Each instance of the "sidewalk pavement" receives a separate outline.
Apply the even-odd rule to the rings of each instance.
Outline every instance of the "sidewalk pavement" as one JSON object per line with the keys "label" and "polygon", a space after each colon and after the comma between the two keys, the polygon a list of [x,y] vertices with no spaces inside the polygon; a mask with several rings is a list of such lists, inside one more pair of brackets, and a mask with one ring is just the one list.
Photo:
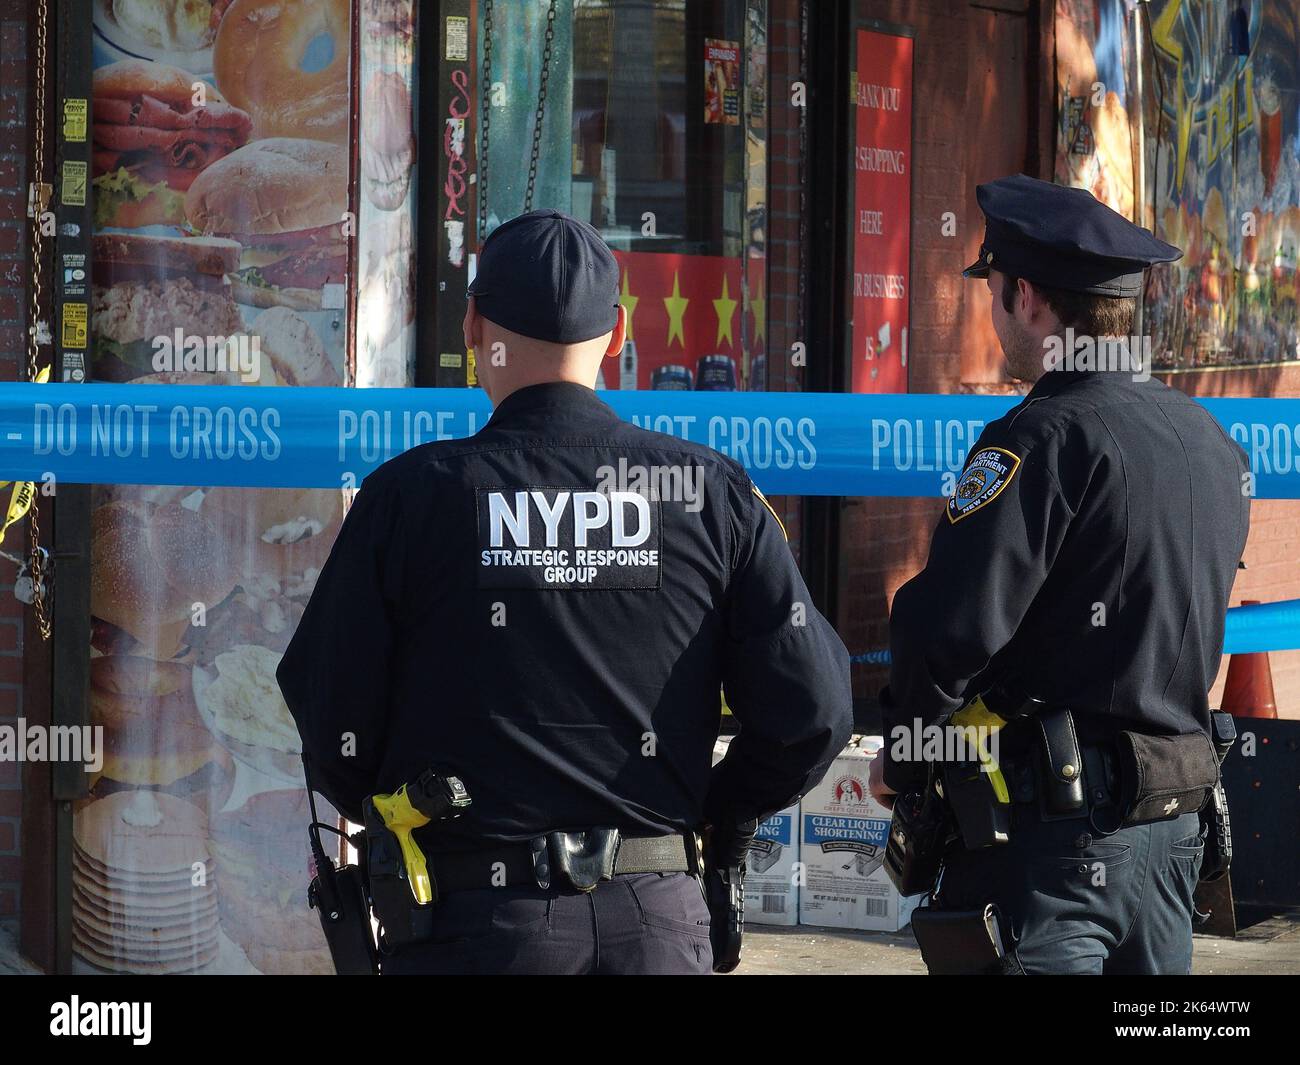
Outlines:
{"label": "sidewalk pavement", "polygon": [[[750,925],[746,926],[743,960],[736,974],[761,975],[819,974],[828,975],[923,975],[926,971],[909,928],[897,933],[867,933],[808,927],[782,928]],[[1281,974],[1300,975],[1300,910],[1283,915],[1270,917],[1240,930],[1235,939],[1198,935],[1194,939],[1193,975]]]}
{"label": "sidewalk pavement", "polygon": [[[893,934],[852,932],[808,927],[780,928],[749,925],[746,930],[744,959],[737,975],[924,975],[925,969],[909,929]],[[1240,931],[1235,939],[1195,936],[1193,974],[1300,974],[1300,911],[1269,918]],[[0,926],[0,975],[39,973],[35,967],[18,955],[15,936]]]}

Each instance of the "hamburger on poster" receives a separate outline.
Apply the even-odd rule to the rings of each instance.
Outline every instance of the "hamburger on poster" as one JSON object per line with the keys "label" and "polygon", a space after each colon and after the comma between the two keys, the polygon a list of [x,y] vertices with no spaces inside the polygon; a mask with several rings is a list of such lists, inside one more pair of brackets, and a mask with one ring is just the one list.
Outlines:
{"label": "hamburger on poster", "polygon": [[230,105],[216,89],[177,67],[141,60],[125,60],[99,68],[93,73],[93,163],[94,223],[96,227],[136,228],[154,224],[177,225],[184,222],[184,195],[203,169],[246,143],[253,127],[248,113]]}
{"label": "hamburger on poster", "polygon": [[236,301],[264,308],[282,305],[297,310],[321,310],[323,289],[328,285],[345,285],[348,265],[348,236],[345,219],[348,202],[349,159],[346,147],[323,141],[279,137],[253,141],[212,164],[193,182],[185,198],[185,213],[192,230],[206,236],[233,239],[242,247],[238,269],[231,278]]}

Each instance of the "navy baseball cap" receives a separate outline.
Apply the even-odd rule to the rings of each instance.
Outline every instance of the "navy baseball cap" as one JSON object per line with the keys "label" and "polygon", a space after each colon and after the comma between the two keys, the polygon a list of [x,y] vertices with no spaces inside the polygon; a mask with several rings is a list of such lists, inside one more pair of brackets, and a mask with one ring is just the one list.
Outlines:
{"label": "navy baseball cap", "polygon": [[478,258],[476,275],[467,292],[475,298],[478,312],[497,325],[524,336],[555,343],[577,343],[612,332],[617,321],[620,269],[611,251],[594,227],[554,209],[528,211],[501,224],[489,235]]}
{"label": "navy baseball cap", "polygon": [[1085,189],[1066,187],[1019,174],[977,186],[977,199],[987,223],[979,258],[962,272],[967,278],[986,278],[993,269],[1047,287],[1117,298],[1141,296],[1144,270],[1154,263],[1176,261],[1182,252],[1098,201]]}

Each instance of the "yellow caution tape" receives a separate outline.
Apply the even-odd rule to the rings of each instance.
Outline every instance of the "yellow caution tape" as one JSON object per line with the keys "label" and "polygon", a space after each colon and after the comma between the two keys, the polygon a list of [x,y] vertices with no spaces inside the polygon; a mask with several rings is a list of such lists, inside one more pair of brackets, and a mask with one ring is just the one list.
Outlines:
{"label": "yellow caution tape", "polygon": [[8,507],[3,522],[0,526],[0,543],[3,543],[5,533],[11,525],[20,520],[27,514],[35,494],[35,486],[33,482],[16,482],[0,481],[0,492],[12,482],[13,489]]}
{"label": "yellow caution tape", "polygon": [[[35,484],[31,482],[18,482],[0,481],[0,493],[9,484],[13,483],[13,489],[3,523],[0,527],[0,545],[8,528],[27,515],[35,496]],[[39,371],[35,378],[36,383],[48,383],[51,368],[47,366]]]}

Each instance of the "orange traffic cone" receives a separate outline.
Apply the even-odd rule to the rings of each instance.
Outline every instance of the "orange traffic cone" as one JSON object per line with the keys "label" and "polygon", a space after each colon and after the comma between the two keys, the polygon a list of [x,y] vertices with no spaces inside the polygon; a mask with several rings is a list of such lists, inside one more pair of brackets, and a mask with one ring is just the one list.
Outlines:
{"label": "orange traffic cone", "polygon": [[[1268,652],[1252,652],[1231,655],[1221,706],[1222,711],[1237,717],[1278,718]],[[1241,605],[1258,605],[1258,600],[1243,600]]]}

